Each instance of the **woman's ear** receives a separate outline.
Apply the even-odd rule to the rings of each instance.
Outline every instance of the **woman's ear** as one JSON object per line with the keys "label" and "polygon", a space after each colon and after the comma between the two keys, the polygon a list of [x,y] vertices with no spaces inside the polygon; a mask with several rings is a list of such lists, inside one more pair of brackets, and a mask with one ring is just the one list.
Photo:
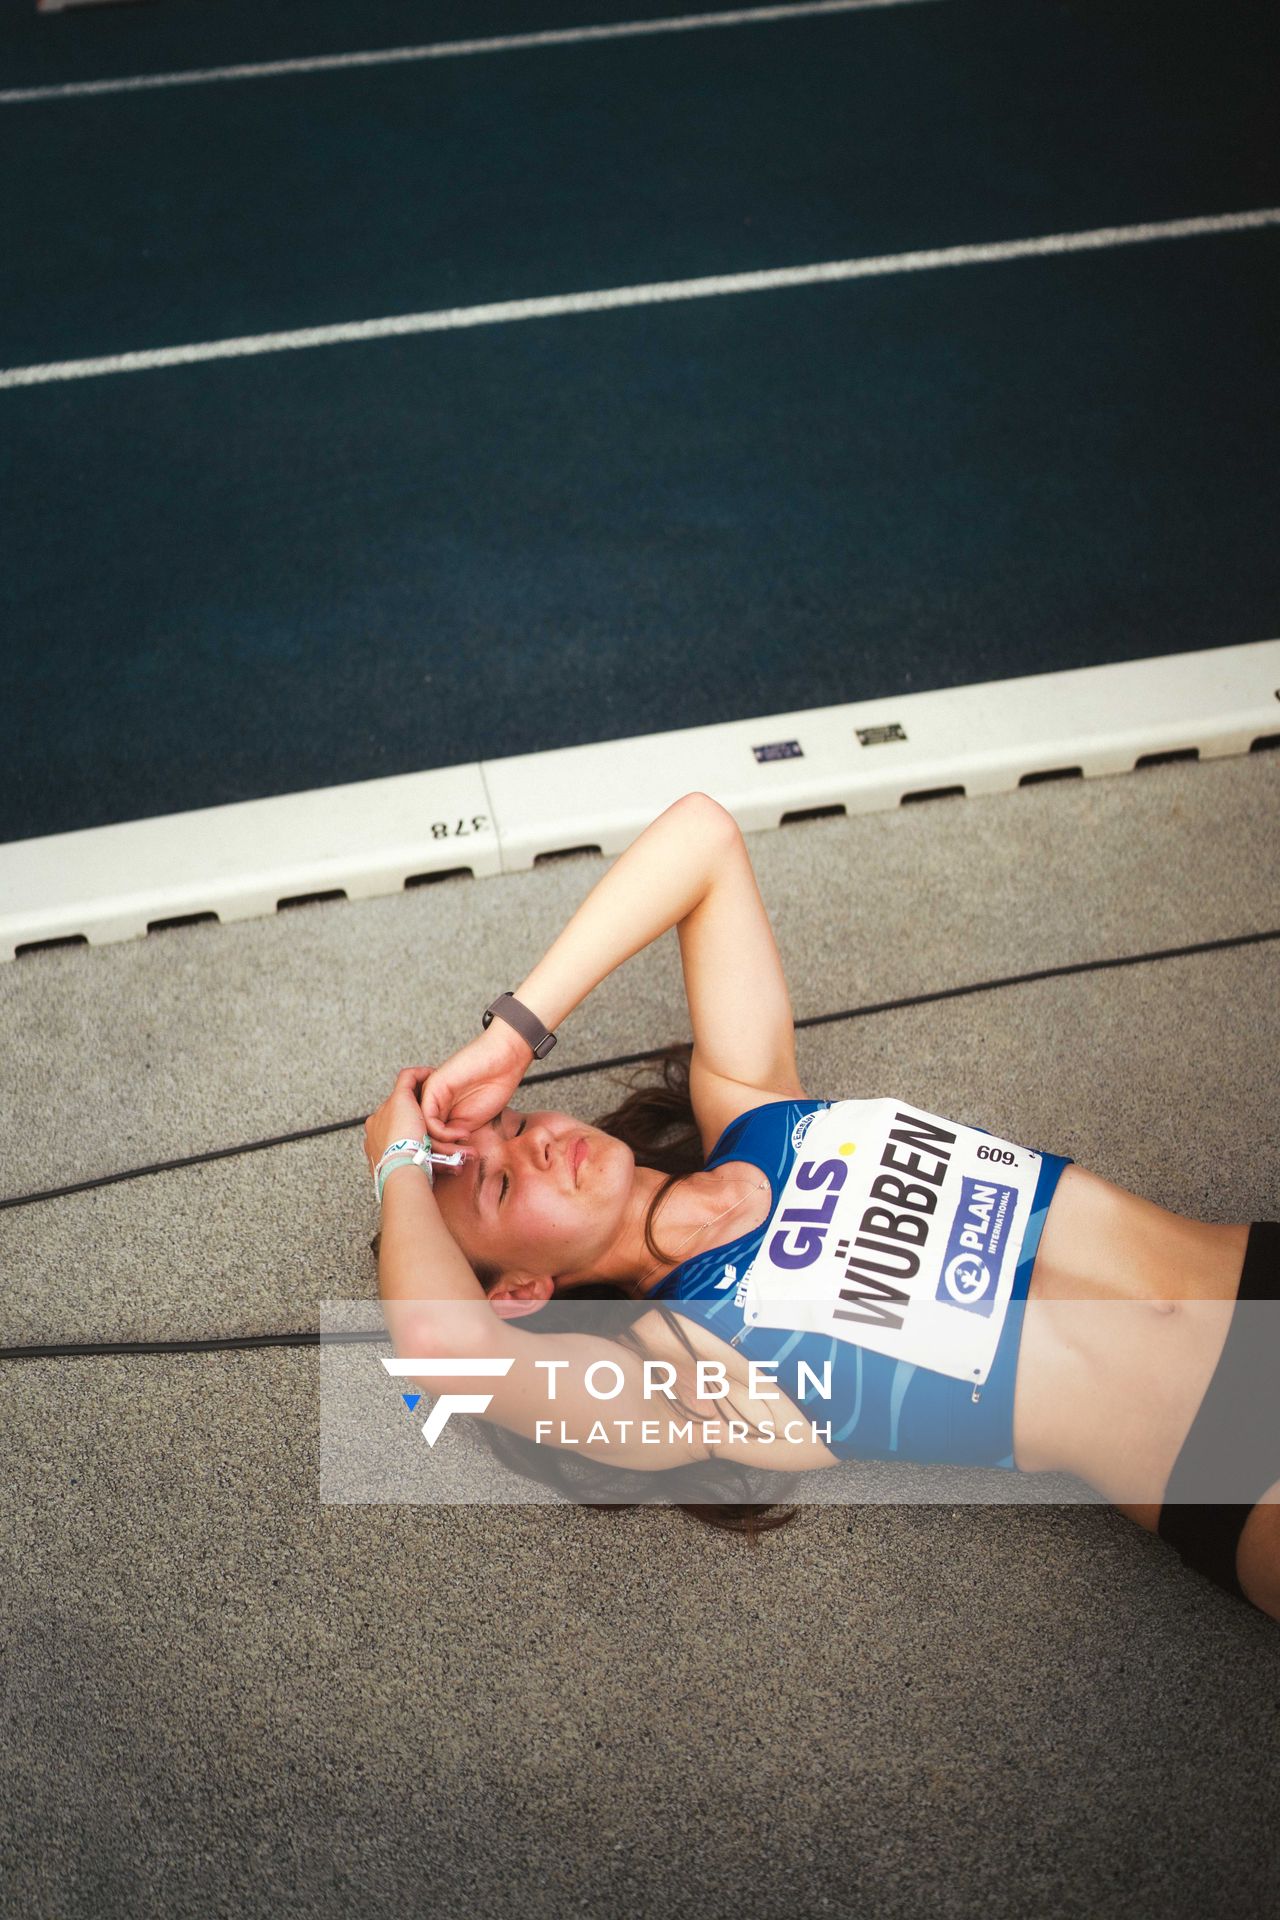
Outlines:
{"label": "woman's ear", "polygon": [[544,1303],[541,1299],[517,1299],[510,1296],[494,1296],[490,1295],[490,1304],[497,1315],[505,1320],[518,1318],[538,1311]]}
{"label": "woman's ear", "polygon": [[512,1272],[504,1274],[495,1282],[487,1297],[495,1312],[502,1318],[516,1318],[538,1311],[555,1293],[554,1281],[550,1275],[532,1275]]}

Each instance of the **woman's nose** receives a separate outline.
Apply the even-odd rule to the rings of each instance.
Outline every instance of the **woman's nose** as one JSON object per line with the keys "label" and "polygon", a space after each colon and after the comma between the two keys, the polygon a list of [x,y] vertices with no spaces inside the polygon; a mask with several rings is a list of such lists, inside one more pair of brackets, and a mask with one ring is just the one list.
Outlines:
{"label": "woman's nose", "polygon": [[503,1116],[498,1116],[492,1124],[496,1142],[505,1148],[506,1157],[510,1160],[523,1160],[537,1171],[553,1165],[556,1149],[555,1137],[550,1126],[529,1114],[521,1131],[513,1127],[504,1134],[502,1124]]}

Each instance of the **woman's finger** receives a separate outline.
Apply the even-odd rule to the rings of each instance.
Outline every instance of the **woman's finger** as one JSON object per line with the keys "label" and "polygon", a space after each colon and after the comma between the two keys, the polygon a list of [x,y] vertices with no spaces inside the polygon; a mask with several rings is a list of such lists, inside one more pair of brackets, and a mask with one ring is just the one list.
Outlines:
{"label": "woman's finger", "polygon": [[419,1097],[419,1107],[425,1124],[434,1138],[446,1140],[451,1138],[450,1131],[444,1119],[438,1111],[438,1098],[435,1092],[424,1093]]}

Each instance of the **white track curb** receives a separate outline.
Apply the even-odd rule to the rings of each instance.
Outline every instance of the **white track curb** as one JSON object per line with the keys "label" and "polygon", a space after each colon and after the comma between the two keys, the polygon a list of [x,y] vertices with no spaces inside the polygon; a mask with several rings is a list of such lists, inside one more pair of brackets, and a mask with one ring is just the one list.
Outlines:
{"label": "white track curb", "polygon": [[870,812],[949,789],[985,795],[1071,768],[1088,777],[1128,771],[1147,756],[1196,750],[1202,758],[1239,754],[1280,733],[1280,639],[717,724],[448,768],[27,840],[0,847],[0,960],[13,959],[21,946],[78,937],[99,944],[141,936],[158,921],[213,914],[226,921],[269,914],[294,897],[339,891],[355,899],[398,892],[410,881],[467,869],[477,877],[532,867],[538,859],[586,847],[614,856],[683,792],[705,790],[733,812],[745,832],[777,827],[789,816],[825,808]]}

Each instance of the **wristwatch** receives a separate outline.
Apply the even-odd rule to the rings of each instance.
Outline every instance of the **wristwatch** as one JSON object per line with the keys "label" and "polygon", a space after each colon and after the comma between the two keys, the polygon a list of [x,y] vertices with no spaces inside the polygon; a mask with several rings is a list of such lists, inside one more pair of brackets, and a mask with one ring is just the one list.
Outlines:
{"label": "wristwatch", "polygon": [[484,1012],[482,1024],[486,1030],[495,1016],[501,1018],[519,1034],[532,1049],[535,1060],[544,1058],[557,1043],[557,1035],[546,1028],[533,1012],[507,991],[499,996]]}

